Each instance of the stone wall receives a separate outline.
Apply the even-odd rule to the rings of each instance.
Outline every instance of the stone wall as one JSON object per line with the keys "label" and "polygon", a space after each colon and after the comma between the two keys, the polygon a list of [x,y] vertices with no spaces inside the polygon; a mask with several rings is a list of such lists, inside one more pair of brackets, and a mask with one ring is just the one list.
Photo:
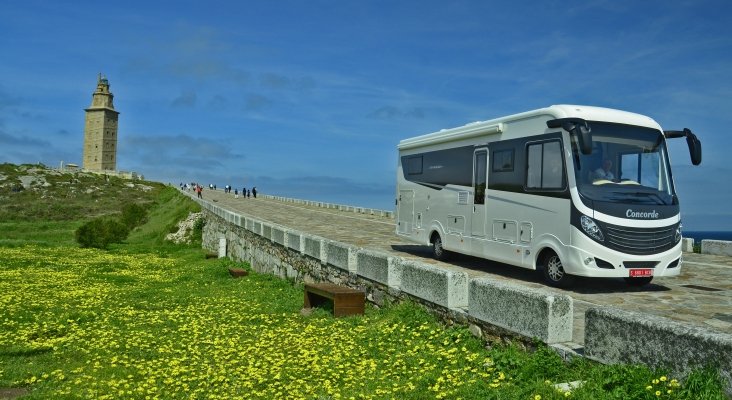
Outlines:
{"label": "stone wall", "polygon": [[[550,345],[564,357],[577,356],[578,345],[572,343],[573,313],[573,298],[547,290],[537,290],[484,278],[469,278],[465,272],[453,271],[330,240],[259,220],[253,216],[237,214],[207,202],[195,199],[203,208],[206,221],[203,234],[203,246],[213,252],[219,251],[232,259],[250,263],[255,271],[274,275],[296,282],[329,282],[364,290],[368,300],[379,307],[387,302],[411,299],[427,308],[448,324],[465,324],[477,336],[494,339],[499,338],[529,343],[536,338]],[[584,353],[596,360],[607,363],[626,362],[639,362],[654,366],[668,366],[676,376],[682,377],[692,368],[701,367],[710,362],[716,362],[728,390],[732,395],[732,361],[729,357],[715,358],[714,353],[732,354],[732,335],[711,332],[701,328],[646,314],[632,313],[614,309],[591,309],[585,314],[586,325]]]}
{"label": "stone wall", "polygon": [[[249,262],[255,271],[274,275],[296,282],[329,282],[364,290],[368,300],[379,307],[390,301],[398,301],[409,298],[425,306],[449,324],[459,323],[472,325],[472,330],[486,336],[530,342],[535,338],[551,343],[570,340],[572,329],[572,314],[571,297],[559,296],[565,307],[557,307],[557,295],[550,292],[522,291],[496,283],[492,285],[474,285],[470,295],[482,301],[492,295],[501,297],[505,302],[504,308],[488,308],[481,311],[468,313],[470,280],[465,272],[449,271],[426,264],[330,240],[227,211],[202,201],[206,222],[203,232],[203,247],[212,252],[220,251],[221,238],[225,240],[225,254],[234,260]],[[500,324],[495,321],[516,320],[515,316],[527,302],[528,297],[537,311],[531,317],[533,321],[518,329],[510,324]]]}

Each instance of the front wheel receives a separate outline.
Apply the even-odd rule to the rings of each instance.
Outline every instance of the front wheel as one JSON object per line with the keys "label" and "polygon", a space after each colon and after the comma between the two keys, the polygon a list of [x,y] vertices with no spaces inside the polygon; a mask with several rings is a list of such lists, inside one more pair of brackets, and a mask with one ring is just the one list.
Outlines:
{"label": "front wheel", "polygon": [[560,259],[555,253],[552,252],[545,256],[542,264],[544,277],[547,284],[554,287],[565,288],[569,287],[574,283],[575,277],[566,273],[563,267],[563,265]]}
{"label": "front wheel", "polygon": [[648,284],[652,281],[653,277],[626,277],[624,279],[627,285],[633,287],[640,287],[644,286]]}

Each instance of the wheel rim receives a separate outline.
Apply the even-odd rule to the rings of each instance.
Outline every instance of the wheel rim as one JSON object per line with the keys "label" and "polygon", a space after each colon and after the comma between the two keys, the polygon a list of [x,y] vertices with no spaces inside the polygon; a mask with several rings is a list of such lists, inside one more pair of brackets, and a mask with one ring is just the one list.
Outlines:
{"label": "wheel rim", "polygon": [[564,275],[562,264],[558,256],[554,255],[549,260],[546,267],[548,275],[552,281],[558,281],[562,279]]}

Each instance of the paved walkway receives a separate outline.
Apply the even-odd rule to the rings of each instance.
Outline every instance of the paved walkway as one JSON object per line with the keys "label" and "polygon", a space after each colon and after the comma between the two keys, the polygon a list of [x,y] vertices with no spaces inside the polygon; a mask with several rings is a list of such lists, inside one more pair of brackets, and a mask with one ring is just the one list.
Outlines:
{"label": "paved walkway", "polygon": [[[615,306],[627,310],[644,312],[698,325],[714,330],[732,334],[732,257],[684,253],[681,276],[670,278],[655,278],[651,285],[641,288],[629,288],[622,279],[592,279],[580,278],[574,288],[569,290],[551,289],[571,296],[574,300],[574,333],[573,342],[584,344],[584,313],[588,308],[598,305]],[[387,252],[395,255],[466,272],[472,277],[487,276],[497,280],[506,280],[532,287],[546,287],[537,272],[492,262],[474,257],[457,255],[447,263],[435,261],[430,256],[430,247],[413,244],[396,235],[393,220],[381,217],[288,203],[260,198],[235,199],[233,194],[227,194],[222,191],[204,190],[204,200],[211,201],[222,207],[296,230],[353,245]]]}

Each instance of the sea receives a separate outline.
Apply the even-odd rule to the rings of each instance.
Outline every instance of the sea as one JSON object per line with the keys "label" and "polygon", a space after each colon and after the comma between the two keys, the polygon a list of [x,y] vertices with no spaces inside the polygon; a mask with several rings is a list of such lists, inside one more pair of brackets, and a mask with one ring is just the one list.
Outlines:
{"label": "sea", "polygon": [[717,240],[732,241],[732,231],[682,231],[682,236],[685,238],[693,238],[696,243],[700,243],[701,240],[706,239]]}

